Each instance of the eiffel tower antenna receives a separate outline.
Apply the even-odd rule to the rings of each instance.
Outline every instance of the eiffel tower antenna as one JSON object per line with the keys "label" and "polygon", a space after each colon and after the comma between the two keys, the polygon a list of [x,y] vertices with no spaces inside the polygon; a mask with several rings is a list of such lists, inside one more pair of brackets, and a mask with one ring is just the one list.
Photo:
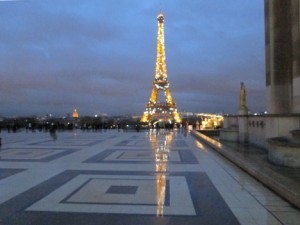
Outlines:
{"label": "eiffel tower antenna", "polygon": [[[182,122],[177,110],[176,104],[173,100],[171,95],[170,86],[169,82],[167,78],[166,59],[165,55],[164,34],[164,16],[161,10],[157,17],[158,23],[157,49],[156,67],[155,74],[155,78],[154,80],[151,94],[150,99],[146,106],[146,110],[141,118],[141,122],[147,122],[149,123],[155,121],[172,121],[178,123]],[[158,92],[163,91],[165,95],[165,102],[157,102],[158,98]]]}

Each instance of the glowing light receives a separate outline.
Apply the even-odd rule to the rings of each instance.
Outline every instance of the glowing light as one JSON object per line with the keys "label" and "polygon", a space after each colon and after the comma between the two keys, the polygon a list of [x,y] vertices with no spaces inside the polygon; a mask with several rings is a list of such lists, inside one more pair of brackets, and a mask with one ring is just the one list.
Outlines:
{"label": "glowing light", "polygon": [[78,115],[77,109],[74,109],[72,116],[74,118],[79,118],[79,113]]}
{"label": "glowing light", "polygon": [[[151,94],[150,101],[146,104],[146,109],[141,119],[141,122],[151,122],[152,118],[157,117],[162,117],[168,120],[172,117],[172,119],[177,123],[181,122],[181,119],[176,109],[176,103],[173,101],[169,87],[169,82],[167,78],[166,59],[165,53],[164,38],[164,17],[161,11],[157,18],[158,20],[158,24],[157,47],[157,53],[156,64],[155,77]],[[164,91],[165,98],[166,102],[157,102],[158,96],[158,91]]]}
{"label": "glowing light", "polygon": [[199,114],[195,114],[199,117],[201,117],[201,122],[200,129],[215,129],[217,127],[221,127],[222,123],[223,123],[224,119],[222,115],[210,114],[201,113]]}

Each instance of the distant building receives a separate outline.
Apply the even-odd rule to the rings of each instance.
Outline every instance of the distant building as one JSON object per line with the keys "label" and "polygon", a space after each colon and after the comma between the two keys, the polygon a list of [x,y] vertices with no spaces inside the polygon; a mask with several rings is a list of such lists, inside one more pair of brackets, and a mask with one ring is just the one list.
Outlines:
{"label": "distant building", "polygon": [[74,118],[79,118],[79,113],[78,115],[77,109],[74,109],[72,116]]}

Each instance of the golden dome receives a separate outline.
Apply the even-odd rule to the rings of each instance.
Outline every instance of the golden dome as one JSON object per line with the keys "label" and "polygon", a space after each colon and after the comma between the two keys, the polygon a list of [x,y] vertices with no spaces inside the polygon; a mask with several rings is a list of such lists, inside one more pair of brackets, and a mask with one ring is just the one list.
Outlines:
{"label": "golden dome", "polygon": [[77,113],[77,109],[74,109],[72,116],[74,118],[78,118],[79,116],[78,111]]}

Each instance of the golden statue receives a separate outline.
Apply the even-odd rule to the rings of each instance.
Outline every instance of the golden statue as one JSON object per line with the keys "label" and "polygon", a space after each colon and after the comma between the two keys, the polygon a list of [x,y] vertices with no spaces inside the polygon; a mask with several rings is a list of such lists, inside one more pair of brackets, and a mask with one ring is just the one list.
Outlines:
{"label": "golden statue", "polygon": [[246,105],[246,91],[245,86],[243,82],[241,82],[240,93],[240,108],[247,108]]}

